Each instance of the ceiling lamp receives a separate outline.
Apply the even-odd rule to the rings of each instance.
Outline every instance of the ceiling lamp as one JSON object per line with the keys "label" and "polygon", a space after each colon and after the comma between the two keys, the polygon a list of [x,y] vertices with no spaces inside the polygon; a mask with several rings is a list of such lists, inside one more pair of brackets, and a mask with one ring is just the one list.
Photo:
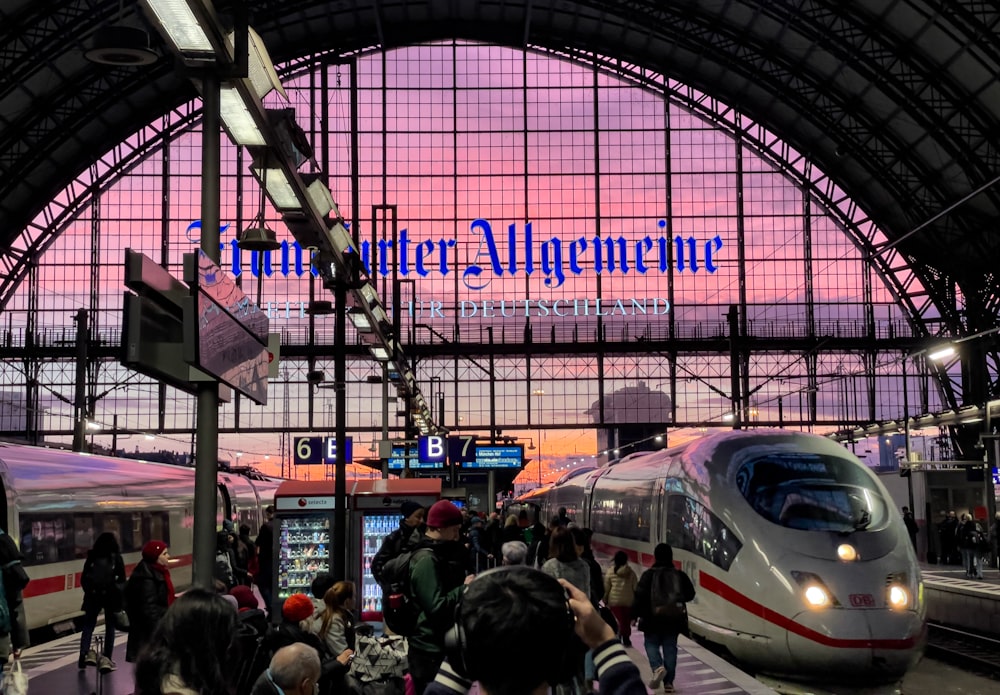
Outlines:
{"label": "ceiling lamp", "polygon": [[124,12],[124,0],[119,0],[118,23],[101,27],[95,32],[90,49],[84,52],[84,56],[88,61],[99,64],[113,66],[138,66],[152,64],[159,57],[149,48],[149,36],[143,29],[122,24]]}
{"label": "ceiling lamp", "polygon": [[159,57],[150,49],[148,33],[139,28],[121,25],[108,25],[100,28],[95,32],[91,48],[84,52],[84,56],[88,61],[99,64],[113,66],[139,66],[151,64]]}

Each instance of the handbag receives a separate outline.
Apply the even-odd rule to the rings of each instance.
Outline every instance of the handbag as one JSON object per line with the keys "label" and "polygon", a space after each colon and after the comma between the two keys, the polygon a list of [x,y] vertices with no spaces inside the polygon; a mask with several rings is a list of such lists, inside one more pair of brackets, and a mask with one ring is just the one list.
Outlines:
{"label": "handbag", "polygon": [[400,636],[375,637],[369,626],[358,626],[356,634],[354,653],[350,668],[349,675],[363,683],[370,683],[396,678],[402,678],[408,665],[407,656],[408,649],[406,639]]}
{"label": "handbag", "polygon": [[20,660],[11,656],[12,665],[3,683],[3,693],[6,695],[28,695],[28,675],[23,671]]}
{"label": "handbag", "polygon": [[130,627],[128,615],[124,609],[117,610],[111,614],[111,618],[114,622],[116,629],[122,632],[128,632]]}

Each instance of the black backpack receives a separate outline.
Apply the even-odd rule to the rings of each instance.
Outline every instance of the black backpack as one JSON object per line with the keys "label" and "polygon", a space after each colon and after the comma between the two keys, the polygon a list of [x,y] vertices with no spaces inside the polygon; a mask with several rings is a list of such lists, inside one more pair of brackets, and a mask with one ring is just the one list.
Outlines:
{"label": "black backpack", "polygon": [[383,621],[388,628],[397,635],[412,636],[416,630],[416,626],[421,610],[413,598],[410,580],[410,562],[420,553],[432,553],[431,548],[417,548],[404,551],[385,563],[382,569],[383,613]]}
{"label": "black backpack", "polygon": [[650,614],[655,618],[675,619],[684,616],[686,612],[683,600],[680,575],[677,571],[670,569],[660,569],[655,571],[651,579],[650,596]]}
{"label": "black backpack", "polygon": [[116,583],[115,570],[117,555],[99,557],[91,561],[81,577],[81,585],[85,592],[92,593],[103,596],[118,592],[118,587]]}
{"label": "black backpack", "polygon": [[261,632],[248,622],[239,621],[237,628],[237,640],[239,647],[239,659],[233,676],[236,695],[250,695],[257,680],[268,667],[273,651],[268,626]]}

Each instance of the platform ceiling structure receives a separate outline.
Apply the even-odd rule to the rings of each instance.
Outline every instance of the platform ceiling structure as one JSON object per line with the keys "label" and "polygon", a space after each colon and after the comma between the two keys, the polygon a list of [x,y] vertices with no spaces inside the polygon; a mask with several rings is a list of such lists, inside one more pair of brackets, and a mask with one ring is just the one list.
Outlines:
{"label": "platform ceiling structure", "polygon": [[[1000,215],[1000,12],[993,3],[967,1],[942,3],[888,0],[784,2],[634,0],[621,2],[528,0],[394,1],[257,0],[248,4],[252,22],[277,64],[323,50],[342,52],[380,46],[387,49],[442,39],[461,38],[516,47],[599,54],[679,80],[734,107],[774,133],[831,176],[891,240],[897,261],[911,264],[927,296],[914,297],[913,304],[933,307],[935,325],[924,332],[968,335],[996,327],[999,309],[996,265],[1000,250],[996,224]],[[115,22],[144,27],[144,20],[134,2],[126,2],[121,16],[118,0],[5,0],[0,6],[0,279],[7,288],[24,277],[27,263],[47,248],[47,220],[35,219],[53,198],[108,150],[161,115],[197,96],[189,79],[179,74],[156,31],[148,32],[159,59],[144,67],[113,68],[89,63],[83,56],[98,28]],[[889,248],[871,247],[871,257],[888,257]],[[215,6],[223,13],[235,4],[221,0]]]}

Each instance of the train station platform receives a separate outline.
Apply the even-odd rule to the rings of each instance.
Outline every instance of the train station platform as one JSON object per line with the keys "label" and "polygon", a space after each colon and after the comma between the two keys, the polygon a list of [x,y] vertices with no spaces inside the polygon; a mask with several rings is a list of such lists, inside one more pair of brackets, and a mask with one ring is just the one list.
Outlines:
{"label": "train station platform", "polygon": [[[91,695],[96,692],[97,670],[92,666],[81,672],[77,667],[80,634],[73,634],[26,650],[22,656],[22,667],[28,674],[31,693],[70,695]],[[776,695],[774,691],[689,639],[681,637],[679,642],[678,667],[674,685],[678,693],[687,693],[703,695]],[[116,640],[114,658],[119,669],[103,677],[102,695],[132,695],[134,688],[133,665],[125,662],[126,635],[120,635]],[[626,650],[640,670],[644,682],[649,683],[651,673],[643,649],[641,632],[633,634],[633,647]],[[474,687],[471,693],[478,694],[478,688]]]}
{"label": "train station platform", "polygon": [[983,569],[983,579],[969,579],[960,565],[933,565],[921,564],[928,610],[928,620],[988,635],[1000,635],[1000,570],[989,568]]}

